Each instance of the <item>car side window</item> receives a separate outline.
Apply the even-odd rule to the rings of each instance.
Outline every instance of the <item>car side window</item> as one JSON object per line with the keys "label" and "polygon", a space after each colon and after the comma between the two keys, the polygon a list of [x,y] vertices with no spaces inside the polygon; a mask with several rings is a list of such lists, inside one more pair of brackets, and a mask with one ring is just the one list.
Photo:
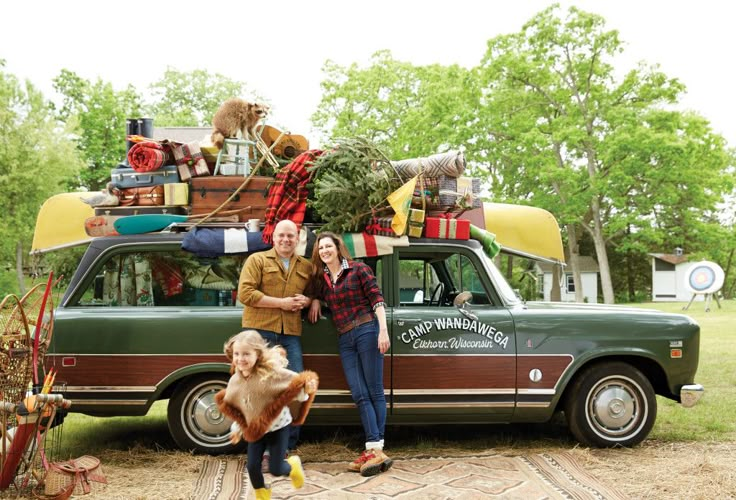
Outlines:
{"label": "car side window", "polygon": [[167,252],[142,252],[120,253],[110,256],[97,271],[95,277],[74,306],[140,307],[161,306],[233,306],[236,302],[236,294],[240,271],[244,258],[240,256],[226,256],[217,258],[203,259],[183,251]]}
{"label": "car side window", "polygon": [[458,292],[463,291],[468,291],[472,293],[473,297],[472,304],[490,304],[491,302],[479,275],[477,268],[467,256],[459,254],[452,254],[445,261],[448,271],[453,284],[453,289]]}
{"label": "car side window", "polygon": [[463,254],[447,252],[428,255],[413,254],[404,254],[399,256],[399,291],[400,303],[401,307],[424,306],[452,307],[455,296],[462,291],[468,291],[473,293],[473,304],[487,304],[491,303],[487,292],[482,283],[478,270],[470,258]]}
{"label": "car side window", "polygon": [[428,259],[407,257],[399,259],[399,301],[402,306],[423,305],[428,304],[431,297],[431,292],[439,285],[440,281],[434,269]]}

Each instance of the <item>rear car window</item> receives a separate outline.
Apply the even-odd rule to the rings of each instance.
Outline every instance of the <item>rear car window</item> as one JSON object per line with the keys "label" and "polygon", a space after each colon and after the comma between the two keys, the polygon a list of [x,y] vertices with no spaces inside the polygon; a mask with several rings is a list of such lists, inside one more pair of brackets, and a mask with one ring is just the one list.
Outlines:
{"label": "rear car window", "polygon": [[190,253],[180,250],[176,251],[155,251],[118,253],[110,256],[96,270],[94,278],[76,303],[70,306],[141,307],[164,306],[230,306],[235,305],[240,272],[245,257],[239,255],[214,258],[199,258]]}

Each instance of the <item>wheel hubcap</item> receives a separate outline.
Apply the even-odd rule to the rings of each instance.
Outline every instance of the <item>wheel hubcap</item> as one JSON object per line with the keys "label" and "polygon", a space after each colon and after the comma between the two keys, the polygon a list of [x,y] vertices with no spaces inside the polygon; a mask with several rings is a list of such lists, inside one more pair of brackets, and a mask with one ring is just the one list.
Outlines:
{"label": "wheel hubcap", "polygon": [[644,403],[635,384],[631,384],[625,379],[616,378],[603,381],[595,387],[590,393],[588,408],[588,415],[593,431],[607,438],[618,437],[623,439],[635,432],[637,426],[643,421]]}
{"label": "wheel hubcap", "polygon": [[620,387],[613,386],[605,388],[595,396],[593,411],[597,421],[606,428],[619,428],[625,426],[633,415],[635,410],[635,401],[631,395]]}
{"label": "wheel hubcap", "polygon": [[196,440],[210,443],[224,440],[229,429],[229,425],[224,416],[217,407],[215,400],[215,396],[220,387],[212,387],[203,388],[192,395],[191,401],[188,412],[190,423],[189,427],[191,432]]}

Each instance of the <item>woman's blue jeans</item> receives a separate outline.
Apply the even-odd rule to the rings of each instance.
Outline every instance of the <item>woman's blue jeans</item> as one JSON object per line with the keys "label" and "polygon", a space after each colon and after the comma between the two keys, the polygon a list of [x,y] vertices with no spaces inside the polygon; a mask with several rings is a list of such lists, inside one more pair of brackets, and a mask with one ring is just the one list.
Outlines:
{"label": "woman's blue jeans", "polygon": [[374,319],[339,336],[339,350],[344,373],[351,391],[352,398],[358,409],[367,442],[376,442],[383,439],[386,419],[386,403],[383,384],[383,367],[384,355],[378,350],[378,320]]}
{"label": "woman's blue jeans", "polygon": [[[285,348],[288,362],[287,368],[292,371],[299,373],[304,370],[301,340],[299,336],[293,335],[278,334],[270,331],[257,329],[261,336],[272,346],[278,345]],[[296,450],[300,434],[300,426],[292,425],[289,426],[289,431],[288,450]]]}

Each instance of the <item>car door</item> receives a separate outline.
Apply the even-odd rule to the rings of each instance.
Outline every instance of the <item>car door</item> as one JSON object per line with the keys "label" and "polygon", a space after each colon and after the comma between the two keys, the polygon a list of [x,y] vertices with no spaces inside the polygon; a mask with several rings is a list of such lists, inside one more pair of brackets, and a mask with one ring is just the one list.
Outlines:
{"label": "car door", "polygon": [[[514,409],[516,378],[516,344],[512,317],[495,293],[479,258],[472,249],[462,245],[413,245],[398,250],[391,265],[396,266],[391,320],[392,346],[392,386],[393,418],[398,421],[433,421],[445,419],[455,422],[489,422],[507,420]],[[453,304],[453,300],[463,291],[472,293],[472,299],[467,307],[473,311],[466,316]]]}

